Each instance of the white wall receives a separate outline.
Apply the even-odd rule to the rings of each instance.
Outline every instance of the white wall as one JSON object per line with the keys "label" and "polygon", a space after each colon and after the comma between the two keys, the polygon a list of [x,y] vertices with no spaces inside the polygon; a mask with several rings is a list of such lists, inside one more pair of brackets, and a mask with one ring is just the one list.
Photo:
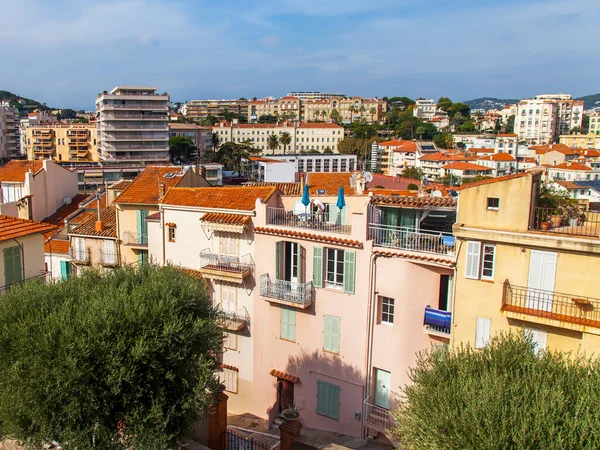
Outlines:
{"label": "white wall", "polygon": [[295,172],[295,164],[292,162],[280,162],[276,163],[260,163],[264,168],[264,182],[294,182]]}

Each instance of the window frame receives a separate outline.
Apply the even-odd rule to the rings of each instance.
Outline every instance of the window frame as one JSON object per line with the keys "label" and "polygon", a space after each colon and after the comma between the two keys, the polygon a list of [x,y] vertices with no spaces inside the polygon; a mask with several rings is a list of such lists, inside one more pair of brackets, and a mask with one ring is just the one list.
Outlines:
{"label": "window frame", "polygon": [[[385,325],[389,326],[393,326],[394,321],[395,309],[395,299],[390,297],[384,296],[379,296],[380,301],[379,314],[379,323]],[[387,299],[387,307],[388,311],[384,312],[384,307],[386,304]],[[385,314],[388,320],[383,319]],[[391,306],[391,312],[389,311]]]}
{"label": "window frame", "polygon": [[[496,245],[492,244],[482,244],[481,248],[480,267],[480,278],[483,280],[493,280],[495,273],[495,265]],[[492,254],[491,263],[491,275],[484,275],[484,270],[486,270],[485,266],[486,262],[486,249],[491,249],[491,256]]]}
{"label": "window frame", "polygon": [[238,394],[238,385],[239,371],[227,367],[223,367],[222,370],[223,370],[221,383],[225,386],[225,391],[226,391]]}
{"label": "window frame", "polygon": [[[489,345],[491,328],[491,318],[481,317],[477,316],[476,319],[475,342],[475,349],[481,349],[485,348]],[[484,328],[487,328],[487,332],[484,332]],[[479,337],[483,338],[480,343]]]}
{"label": "window frame", "polygon": [[168,229],[168,241],[171,242],[175,242],[176,240],[176,227],[172,226],[169,226]]}
{"label": "window frame", "polygon": [[[496,197],[487,197],[486,208],[487,210],[498,211],[499,209],[500,202],[500,198]],[[490,200],[492,204],[495,203],[496,205],[497,206],[490,205]]]}
{"label": "window frame", "polygon": [[[341,400],[341,386],[336,384],[331,383],[320,380],[317,380],[317,401],[315,410],[316,414],[338,421],[340,420]],[[326,405],[322,404],[320,400],[325,400],[326,394],[329,398],[332,394],[334,402],[337,396],[337,405],[335,405],[337,410],[337,415],[332,411],[330,409],[331,405],[328,400]]]}
{"label": "window frame", "polygon": [[[325,247],[325,258],[324,265],[325,275],[324,280],[325,288],[339,290],[343,291],[345,286],[345,250]],[[333,281],[329,281],[329,273],[333,274],[335,281],[340,275],[338,270],[341,264],[341,282]],[[329,259],[330,252],[335,255],[333,259],[334,271],[330,273],[329,266],[330,257]]]}

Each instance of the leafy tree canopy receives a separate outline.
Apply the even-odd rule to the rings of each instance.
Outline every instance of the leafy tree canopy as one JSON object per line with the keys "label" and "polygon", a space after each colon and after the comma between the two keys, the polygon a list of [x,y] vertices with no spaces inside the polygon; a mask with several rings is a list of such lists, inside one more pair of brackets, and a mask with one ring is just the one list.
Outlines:
{"label": "leafy tree canopy", "polygon": [[395,426],[393,433],[403,448],[418,450],[507,449],[600,449],[600,435],[598,429],[600,422],[600,359],[588,359],[554,351],[538,352],[531,338],[522,334],[513,334],[494,337],[485,349],[474,349],[464,346],[449,350],[425,352],[419,356],[416,366],[409,373],[412,384],[404,388],[406,400],[395,414]]}
{"label": "leafy tree canopy", "polygon": [[353,154],[357,155],[360,159],[364,159],[369,155],[371,148],[371,144],[377,139],[373,138],[366,139],[350,137],[346,137],[338,142],[338,152],[344,154]]}
{"label": "leafy tree canopy", "polygon": [[442,109],[444,111],[448,112],[453,103],[448,97],[442,97],[438,100],[437,104],[438,108]]}
{"label": "leafy tree canopy", "polygon": [[452,103],[449,108],[448,112],[451,118],[455,116],[454,115],[458,113],[462,114],[462,116],[467,117],[470,115],[470,106],[466,104],[461,102],[456,102],[458,103]]}
{"label": "leafy tree canopy", "polygon": [[414,105],[416,102],[412,99],[409,98],[405,96],[393,96],[395,97],[391,97],[388,99],[388,103],[392,104],[396,103],[400,103],[404,105],[405,106]]}
{"label": "leafy tree canopy", "polygon": [[437,147],[445,149],[449,149],[453,148],[454,144],[453,138],[452,134],[444,132],[440,132],[435,135],[433,139],[434,143]]}
{"label": "leafy tree canopy", "polygon": [[277,123],[278,121],[278,117],[274,115],[266,114],[265,115],[261,115],[258,119],[258,123],[263,124],[268,124]]}
{"label": "leafy tree canopy", "polygon": [[423,177],[423,170],[417,167],[406,167],[401,173],[401,177],[417,180],[421,180]]}
{"label": "leafy tree canopy", "polygon": [[131,268],[117,269],[103,276],[94,270],[85,271],[82,276],[47,285],[32,282],[13,288],[3,296],[0,307],[0,439],[11,438],[25,442],[30,448],[40,449],[54,439],[65,449],[171,449],[176,440],[187,435],[199,414],[211,404],[217,384],[215,376],[222,342],[222,325],[203,284],[176,269],[142,265],[138,271]]}
{"label": "leafy tree canopy", "polygon": [[218,118],[212,115],[208,115],[208,116],[202,119],[201,118],[200,124],[203,126],[214,126],[219,120]]}
{"label": "leafy tree canopy", "polygon": [[179,136],[172,136],[169,140],[169,152],[172,163],[178,160],[188,162],[191,158],[192,154],[194,154],[197,150],[191,138],[187,137]]}
{"label": "leafy tree canopy", "polygon": [[224,170],[240,172],[242,168],[242,160],[251,155],[259,153],[260,151],[252,146],[252,142],[248,140],[241,143],[227,142],[222,144],[216,153],[213,162],[223,164]]}
{"label": "leafy tree canopy", "polygon": [[515,119],[515,115],[512,115],[508,117],[507,122],[505,129],[506,133],[514,133],[514,127]]}

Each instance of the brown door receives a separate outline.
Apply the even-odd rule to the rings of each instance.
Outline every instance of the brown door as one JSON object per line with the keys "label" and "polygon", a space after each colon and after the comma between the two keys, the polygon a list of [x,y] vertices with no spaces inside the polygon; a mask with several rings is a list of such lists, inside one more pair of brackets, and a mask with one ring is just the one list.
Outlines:
{"label": "brown door", "polygon": [[280,379],[279,380],[278,384],[279,392],[279,412],[281,412],[287,408],[294,405],[294,385],[292,382]]}

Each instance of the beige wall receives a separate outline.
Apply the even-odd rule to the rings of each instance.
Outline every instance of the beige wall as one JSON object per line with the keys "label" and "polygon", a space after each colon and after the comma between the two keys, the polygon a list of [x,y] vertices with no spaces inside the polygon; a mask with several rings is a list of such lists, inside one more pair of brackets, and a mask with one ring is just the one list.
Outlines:
{"label": "beige wall", "polygon": [[[52,158],[60,162],[81,162],[98,161],[97,129],[95,124],[54,124],[52,125],[38,125],[27,127],[26,132],[27,153],[28,159],[43,159]],[[49,145],[43,145],[42,143],[51,144]]]}
{"label": "beige wall", "polygon": [[[40,234],[17,238],[17,243],[13,240],[0,242],[0,256],[3,254],[3,249],[21,245],[23,253],[21,255],[22,263],[24,270],[24,275],[26,279],[40,275],[46,270],[45,266],[44,247],[44,237]],[[5,278],[4,258],[0,257],[0,287],[5,286]]]}

